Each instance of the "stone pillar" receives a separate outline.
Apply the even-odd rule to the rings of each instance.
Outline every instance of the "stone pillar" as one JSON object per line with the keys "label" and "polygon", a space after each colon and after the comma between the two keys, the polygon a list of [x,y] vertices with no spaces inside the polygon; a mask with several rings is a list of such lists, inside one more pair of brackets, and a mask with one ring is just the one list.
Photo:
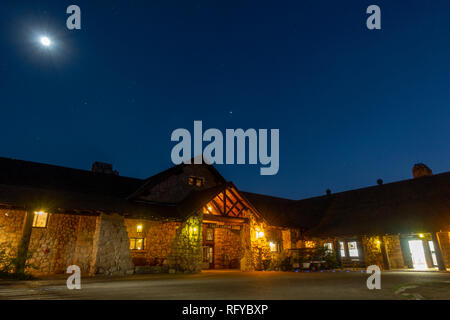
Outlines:
{"label": "stone pillar", "polygon": [[446,267],[443,259],[441,245],[438,237],[436,232],[432,232],[432,239],[435,247],[435,251],[436,257],[438,264],[438,269],[441,271],[446,271]]}
{"label": "stone pillar", "polygon": [[380,236],[380,247],[383,259],[383,266],[384,270],[390,270],[391,268],[389,258],[386,247],[386,244],[383,236]]}
{"label": "stone pillar", "polygon": [[20,242],[18,247],[17,258],[17,263],[15,272],[18,274],[25,272],[25,266],[28,254],[28,250],[31,237],[33,221],[34,219],[34,213],[32,210],[28,210],[26,213],[24,225]]}
{"label": "stone pillar", "polygon": [[335,240],[333,244],[334,246],[335,253],[337,262],[342,266],[342,260],[340,248],[340,242],[339,240]]}
{"label": "stone pillar", "polygon": [[240,270],[243,271],[254,271],[253,260],[253,256],[251,246],[251,242],[250,227],[248,224],[244,224],[241,229],[241,236],[242,256],[240,262]]}
{"label": "stone pillar", "polygon": [[90,275],[100,274],[111,275],[118,275],[131,274],[134,270],[134,266],[132,262],[129,246],[129,241],[127,231],[124,222],[124,217],[117,214],[110,215],[102,214],[97,218],[96,227],[93,244],[93,253],[90,265]]}

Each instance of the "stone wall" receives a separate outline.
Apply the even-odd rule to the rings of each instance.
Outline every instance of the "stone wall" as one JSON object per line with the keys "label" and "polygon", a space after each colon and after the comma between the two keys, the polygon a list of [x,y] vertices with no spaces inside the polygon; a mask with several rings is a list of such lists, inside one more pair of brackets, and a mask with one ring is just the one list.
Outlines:
{"label": "stone wall", "polygon": [[243,271],[253,271],[254,269],[253,259],[252,244],[250,237],[250,234],[251,230],[250,225],[246,224],[245,223],[242,227],[241,232],[241,239],[242,257],[240,261],[240,270]]}
{"label": "stone wall", "polygon": [[72,264],[80,267],[82,273],[88,273],[90,269],[90,265],[93,258],[94,250],[93,251],[94,244],[94,240],[98,218],[94,216],[79,216],[79,220],[77,228],[77,237],[75,247],[75,251],[73,260]]}
{"label": "stone wall", "polygon": [[391,269],[397,269],[406,268],[402,252],[400,241],[400,239],[398,235],[392,235],[390,236],[385,236],[383,237],[389,259]]}
{"label": "stone wall", "polygon": [[[77,237],[77,229],[80,217],[75,215],[49,214],[47,228],[33,228],[28,249],[28,254],[32,256],[27,262],[38,268],[36,269],[31,269],[27,270],[37,274],[65,273],[68,266],[72,265],[74,257]],[[88,271],[85,268],[84,272]]]}
{"label": "stone wall", "polygon": [[200,210],[197,214],[190,217],[177,228],[175,238],[171,245],[170,252],[165,264],[167,265],[170,273],[179,272],[192,273],[201,272],[202,260],[202,221],[203,215]]}
{"label": "stone wall", "polygon": [[383,255],[382,255],[380,239],[378,236],[363,236],[361,241],[363,246],[364,254],[363,258],[366,265],[367,266],[372,265],[376,265],[380,267],[381,270],[383,267]]}
{"label": "stone wall", "polygon": [[[26,271],[37,275],[65,273],[69,265],[76,265],[80,267],[82,274],[123,274],[133,268],[129,251],[129,242],[122,216],[117,215],[107,216],[108,215],[94,216],[59,214],[49,213],[48,222],[46,228],[32,228],[28,252],[29,258],[27,262],[29,266]],[[16,255],[25,221],[25,211],[5,210],[0,210],[0,243],[7,245],[12,253]]]}
{"label": "stone wall", "polygon": [[[125,226],[126,226],[129,238],[144,238],[144,250],[131,250],[131,254],[133,261],[136,266],[163,266],[166,262],[168,256],[171,252],[172,243],[175,240],[177,228],[182,224],[177,222],[168,222],[132,219],[125,219]],[[142,231],[138,233],[137,226],[142,225]]]}
{"label": "stone wall", "polygon": [[438,235],[441,248],[444,262],[447,269],[450,269],[450,232],[439,232]]}
{"label": "stone wall", "polygon": [[7,255],[16,255],[18,246],[20,242],[22,236],[22,232],[25,219],[26,213],[25,211],[15,210],[10,210],[0,209],[0,247],[5,249]]}
{"label": "stone wall", "polygon": [[227,228],[219,228],[215,227],[214,230],[214,267],[217,269],[232,269],[240,267],[240,260],[242,256],[241,241],[241,231]]}
{"label": "stone wall", "polygon": [[90,265],[90,274],[121,275],[135,272],[134,271],[134,266],[131,259],[129,239],[124,221],[124,217],[116,214],[112,215],[101,214],[97,219],[96,228],[94,238],[93,253]]}

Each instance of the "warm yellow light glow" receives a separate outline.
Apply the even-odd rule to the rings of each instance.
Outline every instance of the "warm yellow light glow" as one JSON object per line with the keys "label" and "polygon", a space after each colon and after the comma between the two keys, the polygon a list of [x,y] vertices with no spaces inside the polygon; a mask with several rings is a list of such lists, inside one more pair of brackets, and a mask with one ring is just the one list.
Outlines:
{"label": "warm yellow light glow", "polygon": [[194,232],[197,232],[197,228],[195,226],[193,229]]}
{"label": "warm yellow light glow", "polygon": [[212,206],[208,206],[208,210],[211,211],[212,211]]}
{"label": "warm yellow light glow", "polygon": [[420,233],[419,236],[420,238],[424,238],[424,234]]}
{"label": "warm yellow light glow", "polygon": [[260,238],[264,237],[264,232],[262,231],[259,232],[259,236]]}
{"label": "warm yellow light glow", "polygon": [[314,248],[315,246],[315,245],[314,241],[305,241],[305,247],[308,248]]}
{"label": "warm yellow light glow", "polygon": [[137,232],[142,232],[143,226],[141,225],[137,225]]}
{"label": "warm yellow light glow", "polygon": [[272,242],[269,242],[270,250],[272,251],[276,251],[276,244]]}
{"label": "warm yellow light glow", "polygon": [[377,244],[380,244],[380,240],[377,240]]}
{"label": "warm yellow light glow", "polygon": [[44,228],[48,225],[47,224],[48,213],[44,211],[35,211],[34,214],[33,223],[32,225],[33,227]]}

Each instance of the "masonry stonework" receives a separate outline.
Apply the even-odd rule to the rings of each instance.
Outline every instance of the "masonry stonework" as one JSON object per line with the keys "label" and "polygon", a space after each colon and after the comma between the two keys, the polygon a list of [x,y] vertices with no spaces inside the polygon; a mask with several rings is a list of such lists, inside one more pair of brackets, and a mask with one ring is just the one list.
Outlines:
{"label": "masonry stonework", "polygon": [[201,210],[194,215],[191,216],[177,228],[174,241],[172,241],[170,251],[166,264],[169,268],[169,272],[173,273],[177,272],[192,273],[201,272],[202,258],[202,221],[203,215]]}
{"label": "masonry stonework", "polygon": [[[125,223],[129,238],[144,239],[144,249],[140,250],[131,250],[131,255],[135,266],[143,272],[150,272],[150,271],[140,267],[144,266],[153,267],[152,272],[169,272],[162,266],[166,266],[168,257],[171,252],[172,242],[175,240],[177,228],[181,226],[181,223],[177,222],[155,221],[140,219],[125,219]],[[138,230],[137,226],[141,226],[143,230]]]}
{"label": "masonry stonework", "polygon": [[450,232],[438,232],[438,237],[440,244],[442,252],[444,263],[447,269],[450,269]]}
{"label": "masonry stonework", "polygon": [[129,248],[130,246],[127,232],[124,221],[124,217],[116,214],[112,215],[101,214],[101,215],[97,217],[97,223],[94,237],[93,252],[91,263],[90,274],[120,275],[133,273],[134,269]]}
{"label": "masonry stonework", "polygon": [[388,236],[384,236],[384,241],[389,259],[391,269],[401,269],[406,267],[405,265],[401,247],[399,235],[390,235]]}
{"label": "masonry stonework", "polygon": [[232,269],[239,268],[240,264],[240,260],[242,255],[241,240],[241,231],[227,228],[215,228],[214,243],[214,259],[215,263],[214,267],[217,269]]}
{"label": "masonry stonework", "polygon": [[22,233],[26,212],[19,210],[10,210],[0,209],[0,247],[6,250],[6,255],[16,255],[18,246],[22,237]]}

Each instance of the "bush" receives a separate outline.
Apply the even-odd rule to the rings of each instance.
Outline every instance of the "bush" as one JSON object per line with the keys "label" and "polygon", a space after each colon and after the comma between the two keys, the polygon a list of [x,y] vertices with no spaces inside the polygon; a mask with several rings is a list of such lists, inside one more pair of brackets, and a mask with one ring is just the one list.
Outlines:
{"label": "bush", "polygon": [[[35,279],[32,275],[26,272],[22,273],[15,273],[18,262],[18,260],[15,254],[11,252],[7,245],[3,244],[0,247],[0,278],[3,279],[26,280]],[[30,263],[26,262],[25,266],[25,270],[30,269],[37,269],[37,267]],[[33,253],[29,252],[27,258],[27,262],[31,257]]]}

